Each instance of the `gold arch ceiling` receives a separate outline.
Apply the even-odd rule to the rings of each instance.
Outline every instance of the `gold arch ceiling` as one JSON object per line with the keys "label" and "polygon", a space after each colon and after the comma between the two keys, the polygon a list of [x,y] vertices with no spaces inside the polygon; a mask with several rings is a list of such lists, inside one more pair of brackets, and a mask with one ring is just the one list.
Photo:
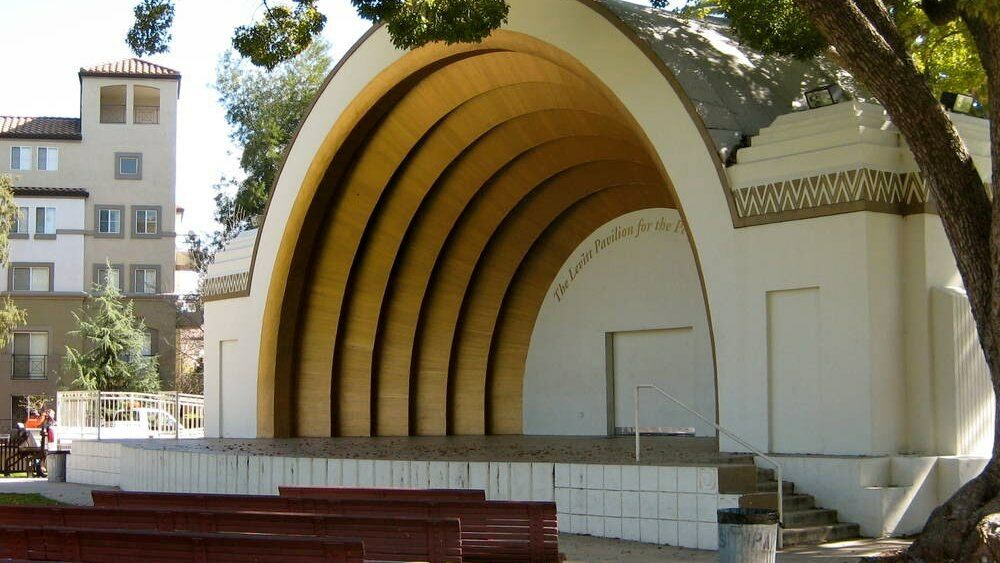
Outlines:
{"label": "gold arch ceiling", "polygon": [[367,95],[362,114],[343,136],[311,200],[293,249],[288,278],[277,286],[281,302],[273,395],[275,435],[331,436],[521,433],[521,393],[525,359],[534,323],[551,281],[574,248],[597,227],[627,212],[650,207],[674,207],[671,187],[630,116],[604,86],[568,56],[532,39],[501,31],[479,46],[424,48],[408,55],[387,71],[393,77],[378,95]]}

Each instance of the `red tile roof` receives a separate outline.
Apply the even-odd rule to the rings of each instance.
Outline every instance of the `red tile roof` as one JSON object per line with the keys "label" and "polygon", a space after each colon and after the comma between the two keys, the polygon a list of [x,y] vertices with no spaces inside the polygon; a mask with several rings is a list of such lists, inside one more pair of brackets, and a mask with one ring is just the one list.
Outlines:
{"label": "red tile roof", "polygon": [[0,138],[58,139],[77,140],[82,139],[80,118],[0,116]]}
{"label": "red tile roof", "polygon": [[175,70],[136,58],[130,58],[82,68],[78,71],[80,76],[95,76],[116,77],[180,79],[180,73]]}
{"label": "red tile roof", "polygon": [[14,186],[12,190],[15,196],[30,197],[28,196],[51,197],[68,197],[85,198],[89,197],[89,193],[86,189],[82,188],[52,187],[42,187]]}

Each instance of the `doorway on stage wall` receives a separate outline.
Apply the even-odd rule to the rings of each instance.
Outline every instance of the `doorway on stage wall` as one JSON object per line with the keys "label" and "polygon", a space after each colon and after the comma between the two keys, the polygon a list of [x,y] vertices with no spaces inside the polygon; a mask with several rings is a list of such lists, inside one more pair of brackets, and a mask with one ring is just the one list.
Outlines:
{"label": "doorway on stage wall", "polygon": [[[578,245],[551,285],[534,326],[525,365],[523,401],[524,434],[535,435],[562,435],[613,436],[634,428],[634,392],[637,384],[655,384],[710,420],[716,420],[716,384],[710,327],[701,283],[691,245],[680,214],[675,209],[649,208],[622,215],[597,228]],[[715,437],[715,429],[653,391],[642,391],[640,406],[640,427],[693,430],[696,436]]]}
{"label": "doorway on stage wall", "polygon": [[[694,346],[695,334],[692,326],[607,333],[608,409],[609,435],[633,435],[635,425],[635,390],[638,385],[655,385],[699,413],[704,409],[713,412],[714,397],[701,394],[696,379],[694,359]],[[681,407],[665,398],[654,390],[643,390],[639,396],[640,430],[645,433],[677,435],[713,435],[714,429]]]}

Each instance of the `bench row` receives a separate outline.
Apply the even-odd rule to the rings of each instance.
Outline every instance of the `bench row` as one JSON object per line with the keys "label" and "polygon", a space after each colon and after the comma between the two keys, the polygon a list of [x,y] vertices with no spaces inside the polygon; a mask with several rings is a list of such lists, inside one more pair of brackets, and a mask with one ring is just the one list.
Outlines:
{"label": "bench row", "polygon": [[[33,507],[30,526],[25,525],[23,507],[0,507],[0,531],[6,551],[0,551],[0,557],[31,560],[100,561],[132,560],[133,555],[144,561],[163,550],[165,560],[200,560],[202,556],[221,561],[271,561],[261,543],[276,542],[275,554],[284,553],[281,542],[294,539],[296,548],[289,553],[307,553],[302,560],[354,560],[409,561],[557,561],[559,557],[555,507],[553,503],[535,502],[485,501],[483,491],[427,490],[282,488],[279,496],[223,495],[93,491],[94,507]],[[71,557],[36,534],[42,528],[63,543],[90,554],[87,558]],[[213,545],[229,546],[252,532],[255,545],[239,549],[220,547],[217,554]],[[104,538],[95,544],[91,537]]]}

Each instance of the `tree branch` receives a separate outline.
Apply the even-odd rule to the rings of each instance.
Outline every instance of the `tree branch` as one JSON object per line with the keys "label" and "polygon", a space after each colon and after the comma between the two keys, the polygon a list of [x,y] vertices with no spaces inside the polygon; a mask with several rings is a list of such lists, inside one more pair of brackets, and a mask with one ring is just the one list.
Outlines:
{"label": "tree branch", "polygon": [[796,4],[803,8],[823,35],[837,51],[846,68],[875,94],[906,139],[934,199],[964,282],[987,358],[991,363],[998,360],[991,313],[994,277],[990,249],[991,210],[982,182],[964,145],[948,117],[908,55],[900,55],[855,2],[848,0],[795,0]]}
{"label": "tree branch", "polygon": [[943,25],[959,17],[958,6],[957,0],[922,0],[921,5],[928,18],[936,25]]}
{"label": "tree branch", "polygon": [[904,57],[908,54],[906,42],[892,18],[882,0],[856,0],[856,4],[861,12],[867,19],[870,24],[886,42],[899,56]]}

